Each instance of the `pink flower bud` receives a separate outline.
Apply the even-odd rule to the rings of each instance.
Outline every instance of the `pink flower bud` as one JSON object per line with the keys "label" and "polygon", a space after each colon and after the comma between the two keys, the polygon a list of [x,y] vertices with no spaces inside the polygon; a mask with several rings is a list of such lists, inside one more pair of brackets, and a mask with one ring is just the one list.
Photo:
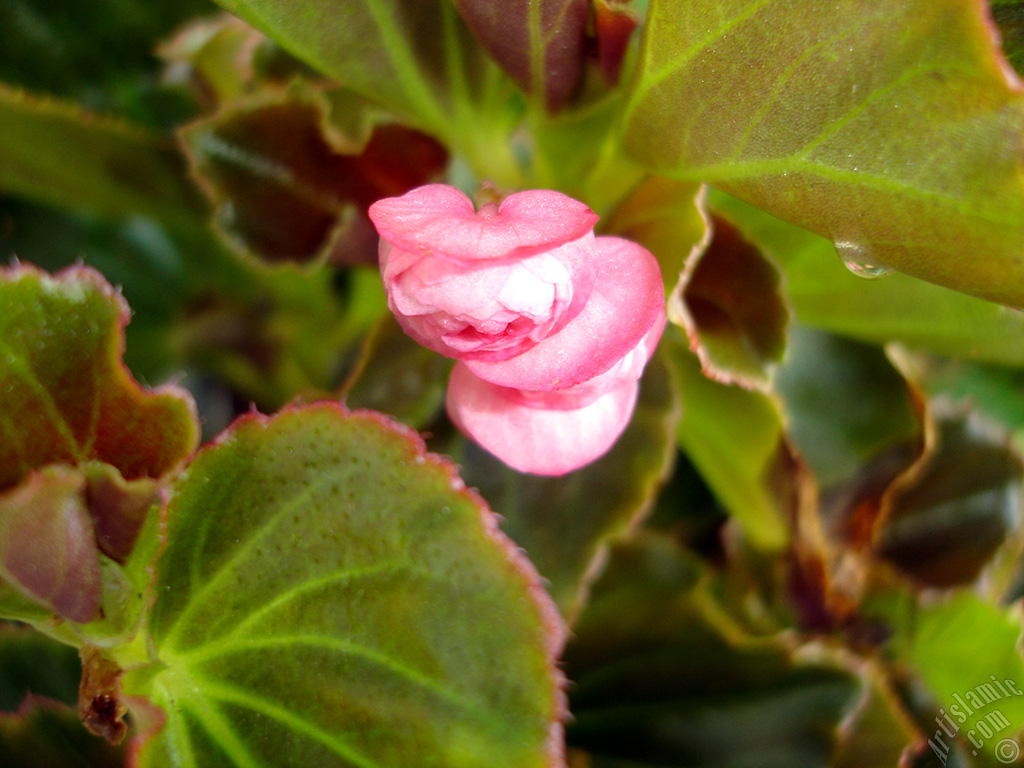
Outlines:
{"label": "pink flower bud", "polygon": [[592,228],[598,217],[584,205],[557,192],[535,191],[514,194],[498,205],[488,204],[475,212],[469,198],[453,187],[437,184],[418,188],[400,197],[380,200],[371,206],[368,213],[381,235],[380,262],[390,308],[406,332],[423,345],[449,357],[500,361],[520,353],[560,329],[583,308],[593,283],[587,256],[594,240]]}
{"label": "pink flower bud", "polygon": [[597,216],[584,205],[556,192],[536,190],[511,195],[499,205],[489,204],[476,211],[467,196],[446,185],[427,185],[399,197],[378,201],[368,211],[382,238],[380,249],[381,270],[391,310],[408,334],[427,347],[460,360],[452,374],[447,401],[448,411],[459,428],[515,470],[557,476],[581,467],[605,453],[625,428],[634,409],[640,376],[665,325],[663,289],[658,263],[650,253],[632,241],[592,235]]}

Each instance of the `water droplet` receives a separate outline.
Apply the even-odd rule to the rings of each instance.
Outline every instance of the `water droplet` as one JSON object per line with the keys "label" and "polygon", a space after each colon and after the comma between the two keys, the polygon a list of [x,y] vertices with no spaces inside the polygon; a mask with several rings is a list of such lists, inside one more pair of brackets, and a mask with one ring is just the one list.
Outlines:
{"label": "water droplet", "polygon": [[865,279],[875,279],[887,276],[893,272],[890,268],[852,260],[844,261],[845,266],[852,274]]}
{"label": "water droplet", "polygon": [[877,279],[891,274],[893,270],[879,263],[870,257],[863,247],[848,241],[842,241],[836,240],[835,247],[837,252],[848,271],[858,277],[865,279]]}

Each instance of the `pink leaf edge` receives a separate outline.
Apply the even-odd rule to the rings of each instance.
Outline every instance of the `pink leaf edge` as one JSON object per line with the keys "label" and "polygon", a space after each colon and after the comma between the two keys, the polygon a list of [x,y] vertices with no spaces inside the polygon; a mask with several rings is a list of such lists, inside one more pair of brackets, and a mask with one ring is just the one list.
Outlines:
{"label": "pink leaf edge", "polygon": [[[553,717],[550,725],[545,749],[548,759],[548,768],[563,768],[565,764],[564,724],[569,716],[566,692],[567,681],[558,663],[568,636],[568,628],[556,605],[543,585],[543,579],[525,553],[499,528],[499,516],[491,510],[485,499],[474,489],[468,488],[458,473],[456,465],[446,457],[429,452],[423,438],[418,432],[380,412],[367,409],[350,410],[342,403],[335,401],[321,401],[314,403],[287,406],[275,414],[267,415],[254,410],[238,418],[210,442],[199,449],[196,456],[232,441],[239,430],[250,425],[267,426],[271,421],[317,411],[331,413],[343,420],[355,420],[373,424],[403,443],[409,457],[408,463],[428,467],[443,474],[453,492],[466,498],[479,510],[479,518],[485,533],[498,547],[514,577],[521,580],[536,609],[539,622],[545,631],[547,665],[554,688],[552,707]],[[145,736],[150,738],[160,731],[161,724],[157,723]],[[143,744],[133,744],[132,753],[137,754]]]}

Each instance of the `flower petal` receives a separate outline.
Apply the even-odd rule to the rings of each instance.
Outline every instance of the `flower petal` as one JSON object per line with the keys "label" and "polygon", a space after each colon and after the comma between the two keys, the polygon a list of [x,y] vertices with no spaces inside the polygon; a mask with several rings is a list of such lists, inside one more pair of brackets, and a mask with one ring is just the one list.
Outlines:
{"label": "flower petal", "polygon": [[586,205],[558,192],[547,190],[531,190],[510,195],[498,206],[484,205],[478,213],[469,198],[456,188],[440,183],[415,188],[402,196],[382,199],[370,206],[369,215],[383,239],[400,249],[413,252],[429,252],[448,258],[466,261],[521,256],[550,249],[579,238],[591,231],[598,218]]}
{"label": "flower petal", "polygon": [[463,362],[458,362],[453,370],[448,390],[447,405],[449,414],[459,429],[510,467],[522,472],[554,476],[565,474],[596,460],[611,447],[627,426],[635,405],[639,383],[633,379],[624,379],[607,392],[585,406],[575,409],[530,407],[517,402],[516,394],[476,377]]}
{"label": "flower petal", "polygon": [[594,378],[607,371],[632,351],[657,323],[664,323],[664,290],[658,263],[646,249],[630,241],[614,237],[597,237],[593,247],[594,285],[588,300],[581,312],[563,328],[521,354],[502,361],[466,360],[468,367],[479,377],[499,386],[528,390],[551,390],[571,387]]}
{"label": "flower petal", "polygon": [[382,239],[380,247],[381,270],[390,308],[407,334],[425,346],[447,356],[461,359],[504,360],[524,351],[551,334],[559,331],[582,311],[590,295],[594,279],[592,256],[595,238],[589,231],[583,237],[555,248],[519,258],[492,261],[458,262],[422,253],[401,250]]}

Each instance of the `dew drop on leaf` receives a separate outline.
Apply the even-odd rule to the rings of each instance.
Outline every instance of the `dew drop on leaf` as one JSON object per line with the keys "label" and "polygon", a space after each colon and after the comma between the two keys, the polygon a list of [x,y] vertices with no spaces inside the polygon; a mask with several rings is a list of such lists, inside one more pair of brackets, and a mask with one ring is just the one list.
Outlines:
{"label": "dew drop on leaf", "polygon": [[863,247],[848,241],[836,240],[835,247],[838,255],[849,272],[858,277],[865,279],[877,279],[891,274],[893,270],[872,260]]}

